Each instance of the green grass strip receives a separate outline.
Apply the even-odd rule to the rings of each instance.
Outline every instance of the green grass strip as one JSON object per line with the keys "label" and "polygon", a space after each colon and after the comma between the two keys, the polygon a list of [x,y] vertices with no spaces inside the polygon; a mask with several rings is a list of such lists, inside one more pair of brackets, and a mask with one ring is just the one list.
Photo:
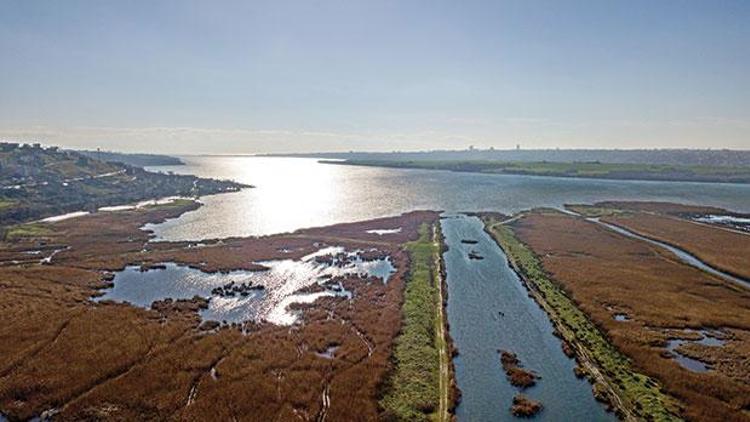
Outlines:
{"label": "green grass strip", "polygon": [[405,245],[411,259],[410,270],[406,285],[402,310],[404,319],[401,332],[397,339],[394,351],[395,369],[390,379],[387,391],[380,403],[386,420],[419,421],[429,421],[438,409],[439,403],[439,356],[436,335],[437,314],[436,307],[441,306],[439,299],[439,291],[435,282],[438,275],[434,264],[439,248],[432,238],[430,225],[424,223],[420,228],[420,239]]}
{"label": "green grass strip", "polygon": [[28,223],[26,224],[16,225],[9,228],[5,235],[5,240],[15,240],[20,238],[33,237],[40,237],[49,234],[53,231],[42,224],[36,223]]}

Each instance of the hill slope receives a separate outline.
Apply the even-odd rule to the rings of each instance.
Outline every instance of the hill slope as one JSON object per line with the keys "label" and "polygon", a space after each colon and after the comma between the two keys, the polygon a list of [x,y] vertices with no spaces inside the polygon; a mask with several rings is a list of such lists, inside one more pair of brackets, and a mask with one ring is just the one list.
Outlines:
{"label": "hill slope", "polygon": [[165,174],[148,172],[141,168],[120,163],[99,161],[77,152],[28,145],[0,144],[0,225],[6,225],[79,210],[94,210],[98,207],[125,204],[150,199],[169,196],[193,196],[235,191],[247,186],[233,182],[199,178],[194,176]]}
{"label": "hill slope", "polygon": [[107,162],[116,162],[133,166],[144,167],[150,166],[183,165],[184,163],[181,159],[173,156],[157,154],[131,153],[123,153],[107,151],[97,151],[82,150],[76,151],[90,158]]}

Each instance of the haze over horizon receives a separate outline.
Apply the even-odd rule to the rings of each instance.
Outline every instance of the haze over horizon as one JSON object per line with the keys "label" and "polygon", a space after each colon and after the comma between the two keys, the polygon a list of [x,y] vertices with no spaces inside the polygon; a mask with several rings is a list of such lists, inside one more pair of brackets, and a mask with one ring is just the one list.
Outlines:
{"label": "haze over horizon", "polygon": [[220,6],[201,1],[87,1],[45,2],[0,0],[0,140],[35,141],[72,148],[181,154],[417,150],[483,148],[510,149],[519,144],[525,149],[556,148],[675,148],[750,149],[750,3],[743,1],[700,2],[496,1],[446,2],[288,1],[222,2]]}

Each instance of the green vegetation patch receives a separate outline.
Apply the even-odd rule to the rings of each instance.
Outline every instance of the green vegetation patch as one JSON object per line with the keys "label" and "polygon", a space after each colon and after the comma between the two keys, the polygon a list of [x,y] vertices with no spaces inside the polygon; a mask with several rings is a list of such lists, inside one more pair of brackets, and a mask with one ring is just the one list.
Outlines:
{"label": "green vegetation patch", "polygon": [[438,410],[439,402],[439,343],[436,334],[437,314],[436,309],[440,304],[438,287],[435,281],[438,276],[435,260],[440,248],[432,239],[430,225],[424,223],[420,228],[420,239],[405,245],[411,258],[410,271],[404,295],[402,331],[396,341],[394,353],[395,367],[385,395],[380,403],[385,412],[386,420],[421,421],[430,420],[432,414]]}
{"label": "green vegetation patch", "polygon": [[575,205],[566,205],[565,208],[580,215],[584,217],[597,217],[612,216],[625,215],[629,212],[618,209],[586,205],[573,204]]}
{"label": "green vegetation patch", "polygon": [[674,413],[678,406],[674,399],[662,393],[657,382],[645,375],[635,372],[628,358],[619,352],[561,289],[549,278],[540,261],[532,251],[516,237],[510,228],[490,220],[485,222],[494,238],[498,242],[522,276],[540,293],[555,315],[550,315],[565,326],[568,330],[561,330],[563,336],[568,342],[578,344],[584,347],[603,374],[610,380],[610,384],[617,394],[636,415],[640,419],[662,421],[680,420]]}
{"label": "green vegetation patch", "polygon": [[51,229],[43,224],[37,223],[28,223],[30,224],[17,225],[12,227],[8,229],[5,236],[7,240],[12,240],[20,238],[29,237],[40,237],[45,236],[51,233]]}
{"label": "green vegetation patch", "polygon": [[3,198],[0,198],[0,210],[10,208],[16,205],[17,201],[12,200]]}

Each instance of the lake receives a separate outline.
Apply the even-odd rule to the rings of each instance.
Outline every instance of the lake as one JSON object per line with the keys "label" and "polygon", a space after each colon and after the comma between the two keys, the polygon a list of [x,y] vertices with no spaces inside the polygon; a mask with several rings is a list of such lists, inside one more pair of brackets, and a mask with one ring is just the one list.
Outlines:
{"label": "lake", "polygon": [[736,211],[750,212],[750,185],[667,182],[622,181],[512,175],[495,175],[426,170],[398,169],[323,164],[314,159],[300,158],[235,156],[183,156],[186,165],[151,167],[152,171],[164,171],[233,180],[257,186],[240,192],[202,197],[204,207],[162,224],[151,226],[159,238],[167,240],[192,240],[238,236],[265,235],[293,231],[297,229],[390,216],[417,209],[429,209],[453,212],[489,210],[511,213],[535,207],[560,207],[566,203],[589,203],[605,200],[657,200],[718,206]]}

